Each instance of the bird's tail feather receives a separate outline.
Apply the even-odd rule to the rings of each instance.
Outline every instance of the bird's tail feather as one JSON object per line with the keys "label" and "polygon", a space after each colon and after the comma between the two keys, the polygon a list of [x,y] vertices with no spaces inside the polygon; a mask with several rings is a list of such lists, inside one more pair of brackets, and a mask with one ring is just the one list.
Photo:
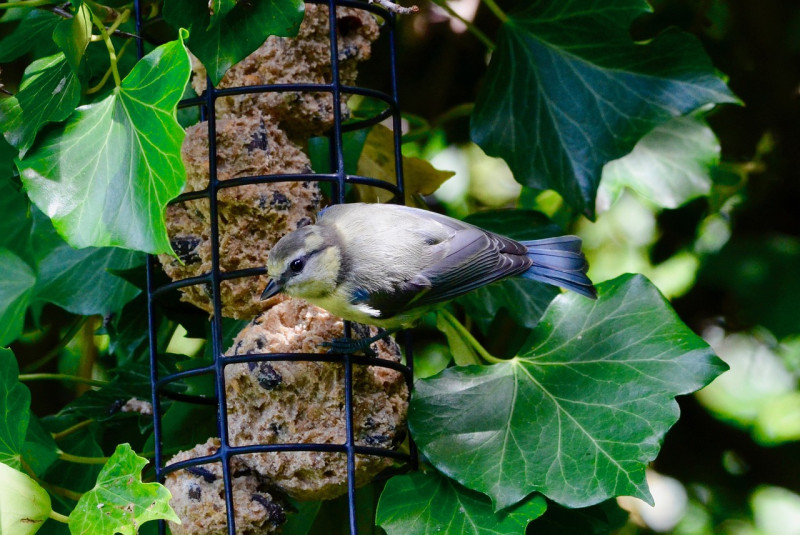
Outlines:
{"label": "bird's tail feather", "polygon": [[593,299],[597,298],[597,292],[591,281],[586,275],[588,264],[581,250],[581,240],[576,236],[563,236],[559,237],[520,242],[528,248],[527,256],[535,263],[520,276],[562,287]]}

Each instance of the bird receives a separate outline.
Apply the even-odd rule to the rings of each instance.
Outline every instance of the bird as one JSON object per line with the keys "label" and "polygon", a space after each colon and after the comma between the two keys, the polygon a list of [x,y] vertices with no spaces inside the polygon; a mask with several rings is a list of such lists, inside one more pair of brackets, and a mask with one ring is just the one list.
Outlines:
{"label": "bird", "polygon": [[265,300],[281,292],[310,302],[345,320],[376,326],[392,332],[410,326],[429,310],[468,292],[506,278],[518,276],[562,287],[592,299],[597,297],[596,289],[587,275],[588,264],[581,250],[581,238],[571,235],[528,241],[517,241],[450,217],[427,210],[393,204],[350,203],[330,206],[319,213],[316,222],[285,234],[271,249],[267,262],[267,273],[270,279],[261,296]]}
{"label": "bird", "polygon": [[566,288],[596,300],[596,290],[586,274],[588,264],[581,250],[581,238],[571,235],[520,242],[444,215],[422,209],[390,204],[349,203],[330,206],[321,211],[316,222],[284,235],[269,252],[267,271],[270,281],[260,297],[265,300],[281,292],[304,299],[346,320],[389,328],[409,325],[434,306],[501,279],[518,276]]}

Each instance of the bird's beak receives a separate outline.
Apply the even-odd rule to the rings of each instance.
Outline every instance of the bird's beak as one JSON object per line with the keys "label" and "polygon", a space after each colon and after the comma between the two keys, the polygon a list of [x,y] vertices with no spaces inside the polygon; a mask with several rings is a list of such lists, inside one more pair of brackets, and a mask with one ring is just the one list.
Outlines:
{"label": "bird's beak", "polygon": [[270,281],[261,295],[260,300],[263,301],[272,297],[277,294],[281,292],[282,288],[278,285],[274,279],[270,279]]}

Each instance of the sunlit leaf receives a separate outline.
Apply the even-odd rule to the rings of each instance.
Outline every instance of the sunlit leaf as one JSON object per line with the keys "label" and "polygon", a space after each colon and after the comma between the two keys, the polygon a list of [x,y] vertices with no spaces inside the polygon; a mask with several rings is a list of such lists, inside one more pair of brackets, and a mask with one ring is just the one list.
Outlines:
{"label": "sunlit leaf", "polygon": [[147,460],[136,455],[128,444],[120,444],[98,475],[95,487],[83,495],[69,517],[70,532],[74,534],[105,533],[120,533],[124,535],[135,535],[143,523],[153,520],[164,519],[179,523],[181,522],[168,503],[172,495],[161,483],[141,483],[141,469],[147,464]]}
{"label": "sunlit leaf", "polygon": [[71,18],[60,21],[57,25],[53,33],[53,39],[65,55],[67,61],[72,68],[74,72],[78,72],[82,58],[91,38],[92,32],[92,27],[91,16],[89,8],[85,3],[81,3],[77,10]]}
{"label": "sunlit leaf", "polygon": [[633,20],[650,9],[645,0],[616,0],[599,3],[588,0],[551,1],[530,3],[520,1],[501,28],[483,86],[477,98],[471,124],[472,139],[490,155],[505,158],[518,182],[531,188],[556,190],[572,205],[590,217],[594,215],[595,199],[603,165],[630,152],[641,137],[658,125],[710,103],[735,102],[735,97],[714,70],[696,38],[671,29],[646,44],[636,44],[630,39],[629,27]]}
{"label": "sunlit leaf", "polygon": [[19,371],[14,353],[10,349],[0,348],[0,462],[14,468],[21,468],[20,455],[23,446],[30,416],[30,393],[27,387],[21,384],[18,379]]}
{"label": "sunlit leaf", "polygon": [[433,533],[444,535],[501,535],[524,534],[529,523],[544,513],[547,507],[546,502],[540,495],[536,495],[516,506],[500,512],[494,512],[488,497],[465,488],[451,480],[434,472],[417,472],[392,478],[388,481],[379,501],[375,522],[390,535],[425,535]]}
{"label": "sunlit leaf", "polygon": [[[164,7],[164,18],[176,28],[185,28],[189,30],[188,48],[201,60],[214,84],[218,84],[227,70],[250,54],[263,44],[270,35],[289,37],[296,35],[304,14],[304,4],[302,0],[278,0],[240,1],[222,17],[216,17],[212,24],[208,3],[191,0],[166,0]],[[230,0],[225,0],[222,4],[229,4]],[[217,1],[211,5],[221,3]]]}
{"label": "sunlit leaf", "polygon": [[174,41],[159,47],[139,61],[117,90],[101,101],[78,108],[66,125],[50,132],[34,151],[18,164],[24,183],[33,202],[52,219],[58,231],[74,247],[111,245],[154,253],[171,252],[164,221],[165,204],[179,193],[185,181],[185,172],[180,153],[184,132],[175,119],[175,109],[187,82],[190,70],[188,55],[180,41]]}
{"label": "sunlit leaf", "polygon": [[[395,155],[394,133],[390,129],[382,125],[377,125],[370,130],[358,161],[358,174],[396,184]],[[414,196],[432,194],[443,183],[455,174],[454,172],[438,170],[428,161],[420,158],[410,157],[403,157],[402,161],[405,199],[406,205],[415,205]],[[356,189],[360,199],[366,202],[388,202],[394,195],[389,191],[368,186],[358,185]]]}
{"label": "sunlit leaf", "polygon": [[604,167],[598,195],[598,212],[613,204],[625,187],[632,189],[658,206],[669,208],[675,208],[696,197],[710,194],[712,180],[711,173],[713,166],[719,162],[720,146],[714,133],[702,118],[694,116],[676,118],[655,128],[638,142],[631,153],[620,159],[610,162]]}
{"label": "sunlit leaf", "polygon": [[7,465],[0,463],[0,507],[0,533],[18,535],[34,535],[49,517],[51,510],[51,502],[47,491],[29,476]]}
{"label": "sunlit leaf", "polygon": [[709,382],[726,368],[705,343],[685,326],[652,284],[643,277],[627,275],[598,285],[599,298],[596,302],[575,294],[563,294],[554,300],[516,358],[502,364],[451,368],[434,377],[417,381],[408,418],[412,433],[424,456],[441,471],[470,488],[489,494],[498,510],[513,504],[535,490],[562,504],[572,507],[591,505],[617,495],[631,495],[650,500],[645,479],[646,464],[655,458],[664,435],[679,416],[674,396],[691,392]]}
{"label": "sunlit leaf", "polygon": [[14,96],[0,101],[0,127],[6,140],[20,151],[20,157],[24,156],[33,144],[37,133],[45,124],[64,120],[72,113],[79,101],[81,88],[77,77],[66,60],[63,52],[34,61],[26,68],[24,78],[18,93]]}

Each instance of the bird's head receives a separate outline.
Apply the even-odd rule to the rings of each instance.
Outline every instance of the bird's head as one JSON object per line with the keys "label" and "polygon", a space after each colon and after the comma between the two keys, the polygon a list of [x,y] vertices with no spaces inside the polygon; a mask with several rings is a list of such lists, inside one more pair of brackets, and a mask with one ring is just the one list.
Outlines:
{"label": "bird's head", "polygon": [[335,290],[342,269],[343,255],[335,231],[316,225],[309,225],[287,234],[271,249],[267,264],[268,275],[271,279],[260,299],[264,300],[282,292],[294,297],[310,299],[326,296]]}

